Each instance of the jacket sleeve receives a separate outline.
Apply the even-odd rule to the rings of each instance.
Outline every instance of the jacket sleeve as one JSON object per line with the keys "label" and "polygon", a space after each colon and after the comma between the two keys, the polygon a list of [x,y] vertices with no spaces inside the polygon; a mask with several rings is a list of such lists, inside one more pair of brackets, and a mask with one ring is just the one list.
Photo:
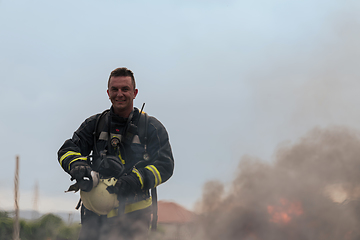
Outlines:
{"label": "jacket sleeve", "polygon": [[174,167],[174,161],[170,144],[168,134],[164,126],[157,119],[153,117],[149,117],[148,134],[147,147],[147,151],[150,156],[150,163],[141,169],[138,169],[144,177],[143,182],[143,188],[148,189],[153,188],[168,180],[172,176]]}
{"label": "jacket sleeve", "polygon": [[87,161],[87,157],[90,153],[92,151],[94,139],[93,134],[95,127],[97,116],[98,115],[94,115],[85,120],[80,126],[74,133],[72,137],[64,142],[64,143],[61,147],[58,152],[58,160],[62,168],[68,173],[70,172],[70,167],[72,163],[79,161]]}

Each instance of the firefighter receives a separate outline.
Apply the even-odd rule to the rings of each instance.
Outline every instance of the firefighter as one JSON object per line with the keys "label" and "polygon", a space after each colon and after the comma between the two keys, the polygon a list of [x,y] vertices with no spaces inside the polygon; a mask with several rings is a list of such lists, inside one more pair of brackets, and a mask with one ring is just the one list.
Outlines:
{"label": "firefighter", "polygon": [[174,161],[168,135],[166,129],[155,117],[149,116],[143,111],[133,106],[133,102],[138,93],[133,72],[125,67],[113,70],[109,76],[107,93],[112,105],[110,109],[87,118],[74,133],[72,137],[64,142],[58,152],[58,160],[63,170],[69,174],[76,183],[72,186],[72,190],[76,191],[80,188],[81,206],[81,229],[78,240],[146,239],[150,225],[153,201],[157,196],[150,196],[149,190],[155,188],[169,179],[173,175]]}

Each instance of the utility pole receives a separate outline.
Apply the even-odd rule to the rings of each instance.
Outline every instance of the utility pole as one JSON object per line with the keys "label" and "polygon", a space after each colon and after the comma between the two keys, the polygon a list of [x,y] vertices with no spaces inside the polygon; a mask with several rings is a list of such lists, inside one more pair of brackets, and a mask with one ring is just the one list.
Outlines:
{"label": "utility pole", "polygon": [[32,218],[33,220],[38,218],[39,217],[38,214],[39,216],[38,207],[38,198],[39,192],[38,185],[38,181],[36,181],[35,184],[34,192],[33,205]]}
{"label": "utility pole", "polygon": [[16,163],[15,176],[14,183],[15,201],[15,216],[13,230],[14,228],[13,235],[13,240],[20,240],[19,235],[20,235],[19,218],[19,209],[18,200],[19,176],[19,157],[17,154],[16,159]]}

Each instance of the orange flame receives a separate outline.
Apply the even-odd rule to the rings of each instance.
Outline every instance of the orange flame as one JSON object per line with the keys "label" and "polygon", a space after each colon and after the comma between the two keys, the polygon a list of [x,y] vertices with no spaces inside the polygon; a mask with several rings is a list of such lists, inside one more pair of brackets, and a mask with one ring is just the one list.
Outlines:
{"label": "orange flame", "polygon": [[302,215],[303,211],[301,202],[289,202],[287,199],[284,198],[280,199],[280,204],[276,206],[268,205],[267,210],[270,216],[271,216],[270,221],[276,223],[281,224],[285,224],[289,223],[292,219],[293,217]]}

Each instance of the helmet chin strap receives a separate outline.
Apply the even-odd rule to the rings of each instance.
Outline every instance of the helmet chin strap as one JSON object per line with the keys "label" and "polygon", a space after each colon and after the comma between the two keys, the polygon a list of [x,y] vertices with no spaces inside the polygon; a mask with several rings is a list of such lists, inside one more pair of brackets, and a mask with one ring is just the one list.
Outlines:
{"label": "helmet chin strap", "polygon": [[95,171],[91,171],[91,175],[93,183],[93,188],[97,186],[99,182],[99,173]]}

